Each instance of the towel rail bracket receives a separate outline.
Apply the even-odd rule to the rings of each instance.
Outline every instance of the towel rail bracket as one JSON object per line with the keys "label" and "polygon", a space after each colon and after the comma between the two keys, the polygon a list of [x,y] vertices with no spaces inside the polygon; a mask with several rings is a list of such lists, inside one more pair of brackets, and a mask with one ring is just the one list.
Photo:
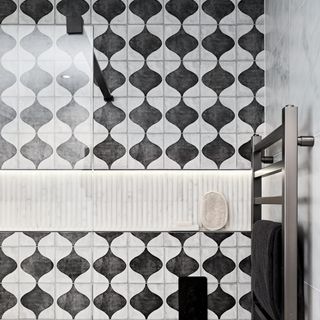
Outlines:
{"label": "towel rail bracket", "polygon": [[299,146],[308,147],[313,147],[315,142],[315,140],[313,136],[299,136],[298,139],[298,144]]}

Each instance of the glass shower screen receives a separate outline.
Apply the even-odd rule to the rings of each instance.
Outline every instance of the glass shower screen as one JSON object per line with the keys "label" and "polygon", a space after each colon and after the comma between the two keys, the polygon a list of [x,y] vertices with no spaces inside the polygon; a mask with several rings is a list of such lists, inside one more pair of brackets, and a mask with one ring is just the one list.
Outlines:
{"label": "glass shower screen", "polygon": [[1,60],[0,73],[0,165],[1,169],[90,169],[92,161],[91,155],[93,135],[92,111],[93,71],[93,31],[91,26],[85,26],[83,34],[71,35],[66,34],[66,26],[40,25],[9,25],[0,27],[0,56]]}

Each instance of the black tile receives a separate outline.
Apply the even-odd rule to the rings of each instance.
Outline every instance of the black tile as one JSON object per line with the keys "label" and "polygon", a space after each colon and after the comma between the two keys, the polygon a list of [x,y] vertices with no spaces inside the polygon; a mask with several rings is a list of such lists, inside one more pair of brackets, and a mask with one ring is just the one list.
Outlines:
{"label": "black tile", "polygon": [[66,293],[61,296],[57,299],[57,303],[59,307],[66,311],[71,315],[73,319],[77,316],[78,313],[85,309],[90,305],[90,301],[87,296],[78,291],[73,284],[71,289]]}
{"label": "black tile", "polygon": [[60,13],[65,16],[74,15],[83,15],[87,12],[88,12],[90,8],[88,3],[86,1],[82,0],[62,0],[57,4],[57,8]]}
{"label": "black tile", "polygon": [[176,17],[182,23],[183,23],[185,19],[194,14],[198,9],[198,4],[193,0],[172,0],[168,1],[165,7],[168,12]]}
{"label": "black tile", "polygon": [[3,21],[3,20],[12,14],[17,10],[17,6],[15,2],[11,0],[2,0],[0,3],[0,25]]}
{"label": "black tile", "polygon": [[158,37],[151,33],[149,31],[146,26],[145,26],[143,30],[138,34],[132,38],[130,39],[129,44],[131,48],[141,54],[144,58],[145,59],[147,59],[149,55],[157,50],[162,47],[162,42]]}
{"label": "black tile", "polygon": [[211,257],[204,261],[203,266],[204,270],[211,274],[212,275],[219,281],[225,276],[231,272],[236,268],[236,265],[233,260],[226,256],[221,252],[220,248],[218,248],[218,249],[214,256]]}
{"label": "black tile", "polygon": [[125,11],[126,7],[126,6],[123,1],[119,0],[99,0],[94,2],[93,6],[93,10],[98,14],[105,18],[109,24],[116,17]]}
{"label": "black tile", "polygon": [[51,2],[47,0],[24,0],[20,5],[20,7],[21,11],[33,19],[35,23],[38,23],[43,17],[47,15],[53,10],[53,6]]}
{"label": "black tile", "polygon": [[101,310],[111,319],[114,314],[126,306],[127,302],[125,298],[114,290],[111,284],[110,284],[107,290],[100,294],[96,297],[94,299],[94,304],[97,308]]}
{"label": "black tile", "polygon": [[257,18],[261,16],[264,12],[264,0],[241,0],[238,5],[239,9],[244,13],[248,15],[252,18],[255,23],[257,19]]}
{"label": "black tile", "polygon": [[103,256],[95,261],[93,265],[94,269],[98,272],[104,276],[111,282],[114,277],[119,274],[123,272],[126,268],[126,264],[122,259],[118,257],[113,253],[111,249],[109,249],[107,253]]}
{"label": "black tile", "polygon": [[110,167],[111,169],[113,163],[117,160],[123,157],[126,153],[126,148],[121,144],[112,138],[113,137],[109,134],[105,140],[95,146],[93,150],[94,155],[105,162],[110,170]]}
{"label": "black tile", "polygon": [[220,134],[218,134],[216,138],[211,142],[205,145],[202,150],[204,156],[213,161],[214,161],[218,168],[219,169],[222,163],[234,155],[235,151],[234,147],[221,138]]}
{"label": "black tile", "polygon": [[220,319],[223,314],[227,311],[234,307],[236,303],[236,300],[229,294],[222,290],[221,286],[219,284],[216,290],[210,294],[208,296],[208,308],[217,315],[218,319]]}
{"label": "black tile", "polygon": [[130,261],[130,265],[131,269],[140,274],[144,277],[145,281],[147,282],[150,276],[155,273],[159,271],[162,268],[163,264],[161,260],[155,256],[150,253],[147,248],[141,253],[141,254]]}
{"label": "black tile", "polygon": [[99,36],[94,39],[94,47],[101,52],[109,59],[111,59],[114,54],[120,51],[126,46],[126,42],[125,41],[122,37],[117,34],[113,32],[111,27],[108,27],[106,31]]}
{"label": "black tile", "polygon": [[146,134],[145,134],[143,139],[138,143],[136,144],[129,150],[130,156],[139,162],[143,165],[146,170],[150,164],[154,161],[161,157],[162,153],[162,149],[160,147],[149,140]]}
{"label": "black tile", "polygon": [[156,310],[160,308],[163,304],[163,300],[156,294],[152,292],[146,284],[143,290],[139,293],[134,296],[130,299],[130,305],[135,309],[142,313],[144,315],[145,319],[148,319],[149,315]]}
{"label": "black tile", "polygon": [[185,277],[189,276],[195,272],[199,269],[199,263],[194,259],[186,254],[183,248],[182,248],[179,254],[175,257],[171,259],[167,262],[166,267],[169,271],[179,277]]}
{"label": "black tile", "polygon": [[202,8],[204,12],[213,18],[219,23],[223,18],[233,12],[235,8],[235,5],[229,0],[208,0],[203,3]]}
{"label": "black tile", "polygon": [[131,2],[129,7],[131,12],[140,17],[144,22],[145,23],[147,23],[149,19],[153,16],[157,14],[162,10],[162,6],[159,1],[155,0],[135,0]]}
{"label": "black tile", "polygon": [[214,105],[211,107],[205,110],[202,114],[202,118],[208,123],[214,127],[218,132],[226,125],[232,121],[235,117],[235,115],[233,111],[222,104],[219,98],[218,98]]}
{"label": "black tile", "polygon": [[21,304],[25,307],[30,310],[35,314],[37,320],[41,313],[52,305],[54,301],[52,296],[46,292],[44,291],[36,284],[36,285],[32,290],[21,297]]}
{"label": "black tile", "polygon": [[218,58],[219,60],[222,55],[230,50],[235,46],[235,42],[231,37],[227,35],[222,32],[219,26],[218,25],[215,31],[215,32],[211,34],[204,38],[202,42],[202,46],[207,50],[216,56],[217,60]]}
{"label": "black tile", "polygon": [[186,141],[183,135],[182,133],[178,141],[171,145],[166,149],[166,154],[170,159],[174,161],[179,165],[182,170],[186,164],[197,157],[199,153],[199,150],[192,144]]}

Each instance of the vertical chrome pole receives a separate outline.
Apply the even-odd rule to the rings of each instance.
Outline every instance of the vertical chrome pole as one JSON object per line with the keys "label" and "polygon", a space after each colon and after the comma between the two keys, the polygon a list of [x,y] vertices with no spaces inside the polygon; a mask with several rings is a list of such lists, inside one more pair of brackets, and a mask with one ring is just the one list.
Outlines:
{"label": "vertical chrome pole", "polygon": [[282,153],[284,163],[283,182],[283,213],[282,218],[283,252],[283,320],[297,320],[297,306],[298,302],[297,297],[297,253],[297,195],[297,183],[298,157],[297,149],[298,113],[297,107],[289,105],[282,109],[283,134]]}
{"label": "vertical chrome pole", "polygon": [[255,148],[255,145],[262,139],[260,135],[253,135],[251,140],[252,150],[252,162],[251,160],[252,168],[252,188],[251,192],[252,196],[252,202],[251,200],[252,206],[251,210],[252,212],[251,216],[252,218],[252,227],[254,226],[253,225],[256,221],[261,220],[261,205],[259,205],[255,204],[255,198],[257,197],[261,197],[262,191],[262,178],[260,177],[255,179],[254,176],[255,171],[261,169],[262,167],[262,161],[261,163],[262,157],[261,152],[256,153],[254,152]]}

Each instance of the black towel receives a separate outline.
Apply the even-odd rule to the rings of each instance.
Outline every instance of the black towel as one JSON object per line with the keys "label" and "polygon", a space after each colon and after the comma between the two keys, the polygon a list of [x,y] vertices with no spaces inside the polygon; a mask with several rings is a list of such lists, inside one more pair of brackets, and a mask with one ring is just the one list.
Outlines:
{"label": "black towel", "polygon": [[[252,269],[251,273],[252,277],[253,305],[252,303],[252,320],[278,320],[282,318],[282,285],[283,281],[282,277],[283,273],[282,262],[282,224],[264,220],[260,220],[254,224],[252,232]],[[303,262],[303,247],[298,245],[298,320],[304,320],[304,293]]]}
{"label": "black towel", "polygon": [[253,320],[262,318],[257,314],[256,309],[260,309],[264,314],[266,319],[277,320],[281,319],[282,278],[282,257],[281,224],[274,222],[264,220],[260,220],[254,224],[252,232],[252,280],[253,302]]}

